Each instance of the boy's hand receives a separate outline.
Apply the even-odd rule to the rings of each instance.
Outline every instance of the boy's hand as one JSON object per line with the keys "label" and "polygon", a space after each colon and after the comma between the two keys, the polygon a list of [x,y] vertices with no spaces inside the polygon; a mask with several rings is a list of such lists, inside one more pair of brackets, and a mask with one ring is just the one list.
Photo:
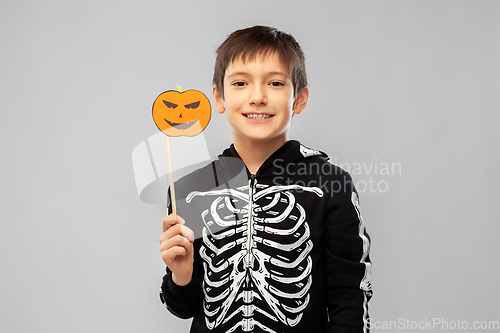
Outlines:
{"label": "boy's hand", "polygon": [[163,232],[160,238],[160,249],[162,254],[162,258],[165,263],[172,272],[172,278],[174,283],[180,286],[187,285],[191,280],[193,272],[194,252],[192,241],[194,241],[194,235],[192,230],[185,226],[184,220],[180,217],[176,215],[171,214],[163,218]]}

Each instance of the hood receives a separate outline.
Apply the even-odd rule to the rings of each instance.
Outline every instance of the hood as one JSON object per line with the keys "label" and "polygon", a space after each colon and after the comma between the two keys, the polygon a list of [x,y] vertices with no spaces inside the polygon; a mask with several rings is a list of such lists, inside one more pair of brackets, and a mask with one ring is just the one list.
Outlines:
{"label": "hood", "polygon": [[[299,141],[293,140],[289,140],[272,154],[261,166],[255,175],[258,177],[270,175],[275,170],[275,162],[278,160],[280,164],[297,163],[307,158],[314,157],[322,157],[327,160],[329,159],[327,154],[321,151],[304,146]],[[219,160],[222,161],[226,158],[236,158],[242,160],[232,143],[229,148],[225,149],[219,157]],[[248,177],[250,174],[247,169]]]}

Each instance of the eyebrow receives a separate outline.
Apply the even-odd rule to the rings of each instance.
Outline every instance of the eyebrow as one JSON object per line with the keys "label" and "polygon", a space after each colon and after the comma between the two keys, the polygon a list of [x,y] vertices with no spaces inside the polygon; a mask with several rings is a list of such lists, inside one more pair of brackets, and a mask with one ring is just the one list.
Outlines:
{"label": "eyebrow", "polygon": [[[276,75],[282,75],[288,77],[286,78],[290,77],[285,73],[284,72],[272,71],[273,72],[269,72],[265,74],[269,76]],[[245,75],[249,75],[249,73],[247,72],[235,72],[230,75],[226,76],[229,78],[234,77],[232,76]]]}

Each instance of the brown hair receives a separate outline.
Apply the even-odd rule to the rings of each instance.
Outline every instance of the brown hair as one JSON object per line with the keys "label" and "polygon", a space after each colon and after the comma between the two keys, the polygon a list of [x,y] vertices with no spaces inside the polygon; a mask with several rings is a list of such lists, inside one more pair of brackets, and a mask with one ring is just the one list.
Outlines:
{"label": "brown hair", "polygon": [[305,66],[305,56],[300,46],[294,38],[294,37],[275,28],[264,26],[256,26],[235,31],[229,35],[225,41],[218,48],[214,71],[213,82],[216,86],[218,92],[224,98],[223,82],[226,69],[238,56],[244,61],[252,61],[259,55],[265,55],[275,53],[278,55],[284,66],[288,68],[288,75],[290,75],[294,89],[294,97],[297,97],[300,93],[307,85],[307,78]]}

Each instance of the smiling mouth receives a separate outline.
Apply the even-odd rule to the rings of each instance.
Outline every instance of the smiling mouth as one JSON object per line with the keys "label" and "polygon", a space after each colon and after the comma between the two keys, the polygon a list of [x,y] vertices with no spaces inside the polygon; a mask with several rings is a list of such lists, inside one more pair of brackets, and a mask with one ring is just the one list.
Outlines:
{"label": "smiling mouth", "polygon": [[189,128],[195,124],[198,120],[199,119],[183,123],[177,123],[171,122],[166,119],[164,119],[169,125],[177,129],[181,130],[185,130]]}
{"label": "smiling mouth", "polygon": [[251,113],[249,114],[242,114],[246,117],[250,119],[254,119],[259,120],[267,119],[272,117],[275,115],[265,114],[259,114]]}

